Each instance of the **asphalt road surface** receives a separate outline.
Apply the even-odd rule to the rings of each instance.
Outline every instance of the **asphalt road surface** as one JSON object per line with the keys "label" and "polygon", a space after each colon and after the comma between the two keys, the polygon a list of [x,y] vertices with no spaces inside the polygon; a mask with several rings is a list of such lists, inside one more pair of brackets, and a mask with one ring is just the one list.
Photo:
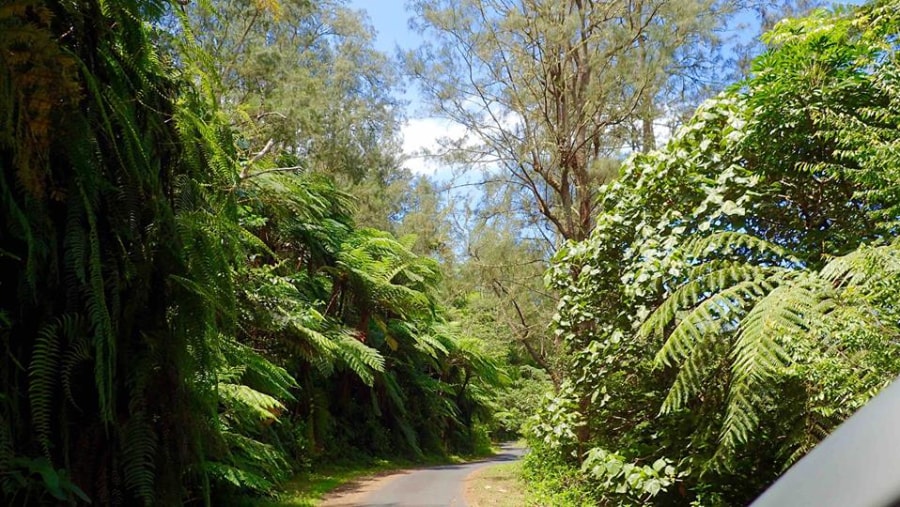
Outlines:
{"label": "asphalt road surface", "polygon": [[524,449],[516,447],[511,444],[502,444],[500,453],[486,460],[462,464],[438,466],[417,470],[389,479],[376,489],[348,502],[334,504],[349,507],[467,507],[464,497],[464,481],[467,476],[476,470],[485,466],[518,460],[524,454]]}

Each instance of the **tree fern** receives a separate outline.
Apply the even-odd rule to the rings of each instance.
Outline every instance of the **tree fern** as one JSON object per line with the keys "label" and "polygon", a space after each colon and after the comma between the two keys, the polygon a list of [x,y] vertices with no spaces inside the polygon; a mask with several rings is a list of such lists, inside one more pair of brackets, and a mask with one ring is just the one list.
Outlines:
{"label": "tree fern", "polygon": [[384,357],[376,350],[359,341],[354,334],[347,332],[341,334],[338,343],[337,353],[344,363],[365,383],[371,386],[374,381],[374,373],[384,371],[385,365]]}
{"label": "tree fern", "polygon": [[746,442],[758,422],[757,413],[759,409],[756,402],[760,393],[770,388],[780,369],[790,364],[792,358],[784,349],[784,342],[804,339],[811,322],[821,319],[830,308],[827,288],[815,277],[800,276],[787,285],[776,288],[755,304],[750,312],[742,319],[733,351],[732,372],[728,403],[721,438],[726,448],[734,448],[737,444]]}
{"label": "tree fern", "polygon": [[[689,282],[679,286],[649,318],[643,322],[639,331],[641,335],[648,336],[654,333],[661,336],[665,332],[665,327],[675,320],[676,314],[680,309],[699,301],[716,292],[743,282],[751,282],[751,287],[757,289],[764,289],[764,287],[752,287],[752,281],[768,278],[768,275],[773,274],[779,268],[765,268],[736,261],[722,260],[716,260],[702,263],[690,269],[685,276]],[[725,301],[723,309],[733,305],[731,301]]]}
{"label": "tree fern", "polygon": [[204,471],[220,482],[225,482],[238,489],[248,489],[260,493],[266,493],[271,492],[274,487],[273,481],[266,477],[265,473],[258,473],[242,464],[236,465],[213,461],[204,463]]}
{"label": "tree fern", "polygon": [[290,468],[281,453],[272,446],[258,441],[236,432],[226,430],[222,434],[230,452],[227,460],[206,462],[204,467],[215,479],[226,482],[239,489],[247,489],[261,493],[269,493],[277,483],[285,479]]}
{"label": "tree fern", "polygon": [[[871,299],[889,281],[894,288],[900,268],[895,246],[863,247],[845,256],[835,258],[817,272],[793,264],[781,265],[770,258],[761,266],[747,262],[702,261],[704,256],[719,253],[695,242],[691,251],[699,263],[690,272],[686,283],[676,289],[658,309],[644,322],[639,331],[642,335],[665,332],[682,312],[686,312],[675,325],[656,357],[657,365],[678,367],[677,376],[662,407],[663,414],[683,409],[689,400],[704,391],[704,376],[722,357],[721,343],[727,343],[731,374],[720,438],[725,454],[748,441],[759,423],[760,411],[774,385],[795,360],[797,351],[812,348],[820,350],[822,354],[840,354],[844,344],[825,340],[818,334],[823,321],[829,320],[837,308],[850,304],[879,304]],[[741,239],[740,246],[753,245],[755,251],[774,251],[758,240]]]}
{"label": "tree fern", "polygon": [[67,349],[62,359],[62,363],[60,373],[63,392],[67,401],[78,410],[82,410],[73,392],[73,378],[75,374],[75,370],[80,366],[90,364],[93,358],[92,349],[92,345],[87,335],[83,333],[72,336]]}
{"label": "tree fern", "polygon": [[[740,281],[730,286],[710,288],[718,291],[699,301],[692,301],[690,305],[697,305],[678,324],[656,356],[656,360],[659,364],[669,366],[690,356],[695,345],[702,341],[706,335],[715,335],[724,332],[727,326],[734,325],[744,317],[746,308],[758,298],[772,291],[772,282],[765,278]],[[672,314],[670,321],[675,315],[675,308],[664,308]],[[651,322],[651,327],[659,328],[659,324]]]}
{"label": "tree fern", "polygon": [[750,234],[731,231],[718,231],[711,234],[697,237],[688,241],[679,251],[681,255],[693,259],[723,257],[738,255],[738,259],[745,259],[754,254],[761,256],[767,259],[772,259],[779,264],[787,262],[792,263],[800,262],[792,253],[783,247]]}
{"label": "tree fern", "polygon": [[252,422],[274,422],[278,421],[277,414],[286,408],[281,402],[272,396],[263,393],[243,384],[227,383],[223,382],[218,384],[218,391],[221,401],[228,409],[224,417],[236,419],[245,424]]}
{"label": "tree fern", "polygon": [[299,388],[297,381],[282,367],[275,364],[247,346],[230,339],[223,337],[220,345],[226,358],[226,363],[230,365],[239,365],[241,369],[241,376],[231,379],[223,378],[220,374],[220,380],[229,381],[234,381],[242,377],[244,382],[248,385],[255,386],[259,389],[270,394],[276,399],[284,401],[293,401],[295,397],[293,390]]}
{"label": "tree fern", "polygon": [[[356,286],[361,303],[367,306],[375,305],[381,309],[409,317],[428,312],[432,304],[430,292],[432,286],[438,281],[438,274],[432,260],[417,256],[407,250],[388,234],[372,230],[362,230],[350,237],[336,259],[336,266],[345,272]],[[404,280],[397,280],[403,274]]]}
{"label": "tree fern", "polygon": [[446,356],[450,354],[450,350],[446,343],[446,337],[441,333],[427,332],[415,333],[415,347],[437,360],[440,356]]}
{"label": "tree fern", "polygon": [[382,382],[386,393],[391,401],[395,410],[401,415],[405,415],[406,411],[406,397],[398,382],[394,373],[389,371],[378,378],[380,382]]}

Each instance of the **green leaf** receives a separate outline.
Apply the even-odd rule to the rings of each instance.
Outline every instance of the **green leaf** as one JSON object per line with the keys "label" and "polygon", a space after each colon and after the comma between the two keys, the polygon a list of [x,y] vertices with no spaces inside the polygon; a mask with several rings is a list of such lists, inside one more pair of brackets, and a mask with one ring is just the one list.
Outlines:
{"label": "green leaf", "polygon": [[655,461],[652,466],[654,471],[658,473],[666,467],[666,462],[664,459],[660,458]]}
{"label": "green leaf", "polygon": [[661,490],[661,485],[660,481],[654,478],[649,480],[644,486],[644,490],[652,497],[656,496]]}

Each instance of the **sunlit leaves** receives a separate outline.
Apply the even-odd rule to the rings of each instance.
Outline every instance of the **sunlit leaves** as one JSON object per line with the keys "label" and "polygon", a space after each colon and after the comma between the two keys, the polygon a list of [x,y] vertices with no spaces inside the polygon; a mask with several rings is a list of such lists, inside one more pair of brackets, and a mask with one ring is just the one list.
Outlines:
{"label": "sunlit leaves", "polygon": [[[568,244],[558,253],[548,278],[563,293],[555,322],[559,338],[574,349],[569,364],[582,403],[576,407],[591,434],[589,443],[625,456],[646,455],[646,448],[669,445],[667,456],[685,456],[702,472],[688,479],[702,492],[710,489],[735,494],[726,504],[747,501],[733,490],[773,476],[806,451],[900,371],[900,363],[886,351],[896,347],[898,280],[895,242],[900,181],[895,170],[898,160],[898,79],[896,2],[884,2],[855,10],[821,11],[804,20],[783,21],[768,38],[770,50],[757,61],[748,80],[704,105],[663,150],[627,160],[619,179],[602,190],[596,229],[588,241]],[[776,464],[768,469],[754,459]]]}

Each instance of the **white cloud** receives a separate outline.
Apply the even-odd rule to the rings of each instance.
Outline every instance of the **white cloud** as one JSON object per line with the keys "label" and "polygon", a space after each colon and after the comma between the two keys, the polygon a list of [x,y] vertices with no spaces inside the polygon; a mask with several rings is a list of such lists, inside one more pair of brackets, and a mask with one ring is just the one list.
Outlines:
{"label": "white cloud", "polygon": [[432,175],[441,170],[449,169],[447,165],[435,156],[441,151],[441,138],[458,139],[466,136],[466,128],[462,125],[448,120],[432,117],[410,119],[401,128],[402,142],[402,147],[405,158],[403,166],[416,174]]}

